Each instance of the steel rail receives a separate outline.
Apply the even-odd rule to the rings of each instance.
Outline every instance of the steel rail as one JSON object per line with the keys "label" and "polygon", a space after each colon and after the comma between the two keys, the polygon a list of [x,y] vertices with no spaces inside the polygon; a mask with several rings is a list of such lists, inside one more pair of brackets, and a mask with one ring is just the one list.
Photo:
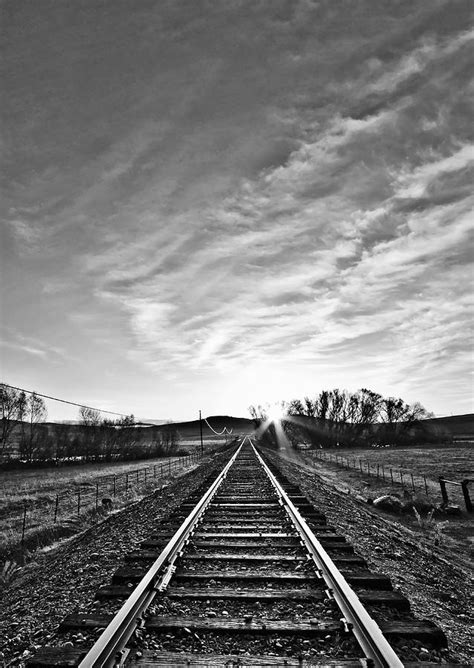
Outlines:
{"label": "steel rail", "polygon": [[224,468],[167,544],[151,567],[87,654],[82,660],[78,668],[110,668],[121,664],[119,656],[131,636],[141,621],[141,616],[159,591],[160,581],[163,575],[163,566],[167,563],[171,565],[186,542],[226,476],[228,471],[234,462],[245,440],[245,436],[236,451]]}
{"label": "steel rail", "polygon": [[329,587],[331,593],[365,654],[367,659],[372,660],[374,668],[403,668],[403,664],[383,634],[377,623],[368,613],[358,597],[309,527],[274,475],[266,464],[250,439],[249,439],[258,458],[274,486],[280,500],[290,518],[297,529],[308,551]]}

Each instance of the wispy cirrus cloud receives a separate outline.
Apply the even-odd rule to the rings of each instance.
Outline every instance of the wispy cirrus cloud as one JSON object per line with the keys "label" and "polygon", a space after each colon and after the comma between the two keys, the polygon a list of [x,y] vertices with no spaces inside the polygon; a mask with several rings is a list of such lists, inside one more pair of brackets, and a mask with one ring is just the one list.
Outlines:
{"label": "wispy cirrus cloud", "polygon": [[[90,18],[102,22],[92,3],[79,15],[71,6],[60,9],[63,30],[45,50],[38,69],[58,90],[66,75],[56,53],[65,52],[72,81],[82,81],[87,70],[88,103],[81,106],[84,94],[69,83],[54,103],[36,86],[43,113],[34,116],[24,111],[26,91],[12,80],[9,110],[19,114],[18,154],[8,150],[10,212],[6,228],[12,254],[22,258],[31,281],[41,281],[44,311],[60,313],[56,332],[40,315],[40,335],[73,339],[97,361],[106,347],[108,364],[132,372],[138,364],[144,376],[170,378],[180,386],[193,373],[211,387],[215,373],[244,378],[242,368],[249,366],[268,376],[279,363],[290,381],[274,383],[282,398],[317,377],[319,384],[335,383],[355,387],[374,381],[381,391],[405,393],[430,405],[431,390],[423,387],[423,378],[441,378],[456,404],[460,381],[467,396],[471,379],[460,370],[469,366],[469,349],[462,334],[469,327],[471,195],[473,153],[469,106],[469,49],[474,34],[469,30],[470,3],[460,1],[454,13],[446,2],[354,3],[343,11],[335,3],[309,2],[244,3],[195,7],[182,2],[138,8],[132,23],[125,7],[114,8],[109,19],[110,44],[105,52]],[[30,43],[20,43],[19,53],[26,61],[39,46],[47,22],[31,28]],[[101,54],[97,72],[89,60]],[[25,293],[31,304],[35,290],[31,285]],[[20,64],[12,55],[13,74]]]}

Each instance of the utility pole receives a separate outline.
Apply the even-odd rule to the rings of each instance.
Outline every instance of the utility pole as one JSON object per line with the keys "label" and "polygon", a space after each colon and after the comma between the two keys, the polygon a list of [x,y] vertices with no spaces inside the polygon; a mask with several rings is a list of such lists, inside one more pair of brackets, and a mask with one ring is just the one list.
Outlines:
{"label": "utility pole", "polygon": [[199,414],[200,430],[200,435],[201,453],[201,457],[203,454],[203,438],[202,425],[202,421],[201,410],[199,410]]}

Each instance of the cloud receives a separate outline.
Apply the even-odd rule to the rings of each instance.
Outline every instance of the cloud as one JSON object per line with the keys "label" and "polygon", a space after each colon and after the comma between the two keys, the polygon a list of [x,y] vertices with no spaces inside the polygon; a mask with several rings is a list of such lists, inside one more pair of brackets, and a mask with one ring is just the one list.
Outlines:
{"label": "cloud", "polygon": [[45,360],[49,360],[57,363],[58,359],[64,360],[71,359],[70,355],[62,349],[47,342],[43,341],[37,337],[23,335],[8,328],[4,328],[5,333],[3,338],[0,341],[0,345],[11,350],[23,352]]}
{"label": "cloud", "polygon": [[21,285],[16,304],[28,303],[42,330],[54,343],[82,336],[114,353],[126,369],[181,381],[195,373],[210,380],[216,373],[240,375],[246,364],[268,373],[278,364],[310,382],[322,370],[320,382],[337,380],[346,368],[357,387],[364,377],[415,392],[425,377],[455,378],[467,357],[467,345],[459,333],[467,326],[468,264],[473,150],[468,99],[470,31],[466,30],[468,3],[460,2],[456,13],[444,2],[386,3],[376,8],[367,1],[345,5],[310,1],[293,3],[206,3],[200,8],[181,2],[141,6],[131,19],[126,7],[111,7],[106,19],[92,3],[82,11],[65,5],[56,16],[62,28],[50,42],[44,40],[52,6],[26,24],[20,8],[16,19],[27,31],[8,55],[11,71],[7,112],[17,150],[7,141],[8,197],[7,229],[16,246],[14,252],[26,265],[11,268],[12,282]]}

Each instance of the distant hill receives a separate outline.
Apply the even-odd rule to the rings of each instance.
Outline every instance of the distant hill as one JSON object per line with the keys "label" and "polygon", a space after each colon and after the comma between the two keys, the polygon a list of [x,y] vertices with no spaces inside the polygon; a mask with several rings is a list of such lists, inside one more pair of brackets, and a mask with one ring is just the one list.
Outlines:
{"label": "distant hill", "polygon": [[[254,431],[253,421],[250,419],[230,416],[209,416],[202,419],[203,438],[214,436],[214,432],[222,432],[225,428],[235,434],[246,434]],[[171,427],[177,430],[183,438],[199,437],[200,433],[200,424],[199,420],[191,420],[193,421],[173,422],[156,426],[157,431],[164,431]]]}
{"label": "distant hill", "polygon": [[[436,418],[421,421],[423,424],[437,432],[445,433],[447,437],[451,437],[455,440],[474,440],[474,413]],[[246,434],[254,432],[254,425],[252,419],[231,416],[213,415],[202,419],[203,438],[214,436],[213,430],[220,433],[225,428],[232,429],[234,434]],[[181,438],[199,438],[200,430],[199,420],[178,422],[169,422],[165,424],[159,424],[153,428],[159,431],[166,430],[171,426],[179,431]],[[314,419],[300,416],[295,421],[304,424],[309,422],[314,424]],[[320,421],[317,428],[324,428]],[[209,424],[211,428],[206,424],[206,419]]]}
{"label": "distant hill", "polygon": [[430,425],[434,428],[450,433],[455,440],[474,440],[474,413],[458,415],[429,419],[422,422],[423,424]]}

